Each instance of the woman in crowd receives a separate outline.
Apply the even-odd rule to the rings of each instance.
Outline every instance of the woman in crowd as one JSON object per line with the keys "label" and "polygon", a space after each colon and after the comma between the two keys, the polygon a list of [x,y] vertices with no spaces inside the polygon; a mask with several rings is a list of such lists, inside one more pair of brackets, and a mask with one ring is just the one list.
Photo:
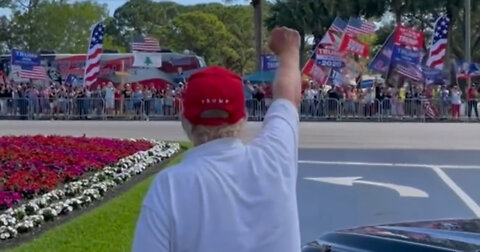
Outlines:
{"label": "woman in crowd", "polygon": [[462,102],[461,97],[462,93],[459,88],[458,85],[454,85],[456,86],[453,86],[451,94],[452,113],[452,118],[458,120],[459,120],[460,116],[460,109]]}
{"label": "woman in crowd", "polygon": [[132,96],[134,109],[136,114],[135,113],[134,119],[141,119],[142,115],[142,110],[143,94],[142,87],[138,82],[135,88],[135,91]]}
{"label": "woman in crowd", "polygon": [[133,92],[131,85],[127,83],[125,86],[125,89],[123,90],[123,94],[125,109],[125,113],[128,114],[132,113],[133,109],[133,102],[132,98]]}
{"label": "woman in crowd", "polygon": [[159,89],[154,92],[154,110],[156,115],[163,116],[164,114],[163,108],[164,106],[164,91],[163,89]]}
{"label": "woman in crowd", "polygon": [[153,89],[153,83],[152,86],[146,86],[143,93],[144,105],[144,107],[145,115],[148,116],[150,115],[152,98],[153,96],[152,87]]}

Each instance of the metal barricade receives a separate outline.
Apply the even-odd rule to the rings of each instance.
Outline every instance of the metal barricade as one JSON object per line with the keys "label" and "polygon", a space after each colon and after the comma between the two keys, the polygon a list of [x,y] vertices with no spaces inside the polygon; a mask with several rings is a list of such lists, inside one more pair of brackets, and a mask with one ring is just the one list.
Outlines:
{"label": "metal barricade", "polygon": [[123,99],[123,101],[121,101],[121,105],[123,109],[118,115],[111,114],[106,116],[114,117],[112,116],[114,116],[130,120],[142,120],[145,118],[144,113],[144,100],[142,99],[129,98],[127,99]]}
{"label": "metal barricade", "polygon": [[84,97],[86,98],[76,98],[70,99],[70,105],[68,117],[71,119],[92,119],[96,120],[101,119],[106,119],[106,115],[107,107],[106,101],[102,98],[90,98]]}
{"label": "metal barricade", "polygon": [[154,120],[178,120],[182,110],[182,101],[178,98],[176,99],[172,97],[162,97],[160,98],[156,98],[148,99],[143,101],[143,108],[145,119]]}
{"label": "metal barricade", "polygon": [[255,121],[259,121],[263,120],[264,116],[266,115],[267,107],[265,100],[250,99],[246,101],[246,107],[249,120]]}
{"label": "metal barricade", "polygon": [[342,112],[341,114],[340,104],[339,100],[335,99],[327,98],[322,98],[320,99],[310,99],[312,100],[307,99],[303,100],[300,105],[300,115],[301,119],[306,120],[312,121],[325,120],[337,120],[342,118]]}
{"label": "metal barricade", "polygon": [[[119,99],[108,101],[102,98],[53,98],[36,97],[30,98],[0,99],[0,119],[7,119],[40,120],[44,119],[67,120],[86,120],[90,119],[97,120],[117,119],[126,120],[177,120],[182,112],[182,103],[179,98],[167,97],[144,99]],[[450,99],[437,99],[415,98],[403,100],[397,98],[378,100],[372,100],[365,97],[358,100],[343,100],[328,98],[315,99],[302,101],[299,110],[301,120],[308,121],[338,120],[353,121],[359,120],[364,121],[421,121],[468,120],[477,120],[475,108],[479,109],[477,100],[467,101],[462,101],[459,118],[451,116],[454,111]],[[264,119],[270,103],[266,100],[248,99],[245,104],[249,120],[260,121]]]}
{"label": "metal barricade", "polygon": [[16,119],[25,120],[32,119],[32,116],[30,103],[29,99],[25,98],[5,98],[7,99],[2,98],[0,101],[0,118],[11,119]]}
{"label": "metal barricade", "polygon": [[479,100],[477,99],[470,99],[464,102],[465,106],[465,110],[464,114],[467,120],[479,120]]}

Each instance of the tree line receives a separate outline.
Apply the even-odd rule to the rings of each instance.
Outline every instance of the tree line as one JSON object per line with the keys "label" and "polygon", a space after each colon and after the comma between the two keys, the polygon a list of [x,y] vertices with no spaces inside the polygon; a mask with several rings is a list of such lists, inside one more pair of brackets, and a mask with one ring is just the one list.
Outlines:
{"label": "tree line", "polygon": [[[463,58],[464,10],[462,0],[301,0],[251,1],[251,5],[200,4],[187,6],[171,2],[159,2],[151,0],[129,0],[110,15],[107,6],[94,1],[48,0],[0,0],[0,7],[10,9],[9,14],[0,17],[0,50],[5,54],[12,48],[24,49],[32,52],[53,51],[60,53],[86,53],[91,25],[103,19],[107,27],[104,49],[128,52],[131,38],[137,34],[149,35],[159,39],[163,47],[176,51],[188,50],[204,57],[208,64],[222,65],[241,74],[251,72],[255,69],[255,26],[262,30],[262,50],[267,53],[266,38],[269,30],[276,26],[283,25],[298,30],[302,36],[304,56],[313,48],[307,43],[313,40],[318,43],[336,16],[346,19],[352,16],[364,18],[381,23],[381,27],[374,36],[361,38],[374,48],[372,53],[383,43],[396,24],[403,23],[431,33],[435,19],[444,14],[451,18],[449,51],[451,58]],[[472,58],[480,62],[480,17],[472,14]],[[472,13],[477,13],[480,9],[480,0],[472,0]],[[254,19],[254,10],[261,5],[261,18]],[[249,3],[245,0],[225,0],[225,2]]]}

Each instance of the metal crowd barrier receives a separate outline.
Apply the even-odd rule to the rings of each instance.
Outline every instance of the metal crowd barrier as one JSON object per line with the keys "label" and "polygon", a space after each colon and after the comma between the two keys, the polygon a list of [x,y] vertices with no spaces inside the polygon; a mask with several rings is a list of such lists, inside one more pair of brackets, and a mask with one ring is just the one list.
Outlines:
{"label": "metal crowd barrier", "polygon": [[[97,120],[110,120],[114,119],[129,120],[177,120],[182,110],[180,101],[165,96],[165,98],[137,99],[127,99],[107,100],[103,98],[58,98],[53,100],[42,98],[28,98],[0,99],[0,119],[40,120],[45,119],[70,120],[88,119]],[[458,118],[452,116],[453,106],[449,101],[437,99],[411,99],[401,100],[397,99],[371,100],[366,99],[358,101],[325,98],[323,99],[303,100],[300,106],[300,116],[303,121],[311,121],[414,121],[471,120],[477,120],[475,108],[479,105],[478,100],[463,101]],[[248,113],[249,120],[262,121],[272,100],[258,100],[252,99],[246,101],[245,105]]]}

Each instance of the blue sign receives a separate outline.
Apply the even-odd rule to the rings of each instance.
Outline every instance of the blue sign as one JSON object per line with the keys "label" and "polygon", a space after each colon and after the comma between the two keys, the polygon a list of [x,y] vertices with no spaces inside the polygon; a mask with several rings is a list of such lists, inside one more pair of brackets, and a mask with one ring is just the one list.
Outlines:
{"label": "blue sign", "polygon": [[377,54],[368,65],[368,68],[372,70],[380,73],[386,75],[388,74],[391,62],[394,46],[394,38],[391,34],[390,36]]}
{"label": "blue sign", "polygon": [[12,50],[12,55],[11,57],[12,61],[12,65],[17,65],[22,67],[23,69],[24,67],[39,66],[40,64],[40,58],[38,54],[35,54],[16,50]]}
{"label": "blue sign", "polygon": [[332,68],[341,68],[345,67],[345,63],[343,60],[331,59],[317,59],[316,62],[317,66],[320,66]]}
{"label": "blue sign", "polygon": [[363,80],[361,83],[361,88],[372,88],[374,85],[374,80]]}
{"label": "blue sign", "polygon": [[346,64],[339,53],[335,51],[326,49],[320,49],[317,51],[316,58],[316,65],[319,66],[331,68],[344,68]]}
{"label": "blue sign", "polygon": [[262,55],[262,71],[274,71],[278,68],[279,62],[279,58],[273,55]]}
{"label": "blue sign", "polygon": [[407,62],[413,64],[417,64],[420,62],[421,56],[421,52],[419,51],[410,50],[403,47],[398,46],[394,46],[394,47],[392,55],[392,61],[393,63],[400,62]]}

